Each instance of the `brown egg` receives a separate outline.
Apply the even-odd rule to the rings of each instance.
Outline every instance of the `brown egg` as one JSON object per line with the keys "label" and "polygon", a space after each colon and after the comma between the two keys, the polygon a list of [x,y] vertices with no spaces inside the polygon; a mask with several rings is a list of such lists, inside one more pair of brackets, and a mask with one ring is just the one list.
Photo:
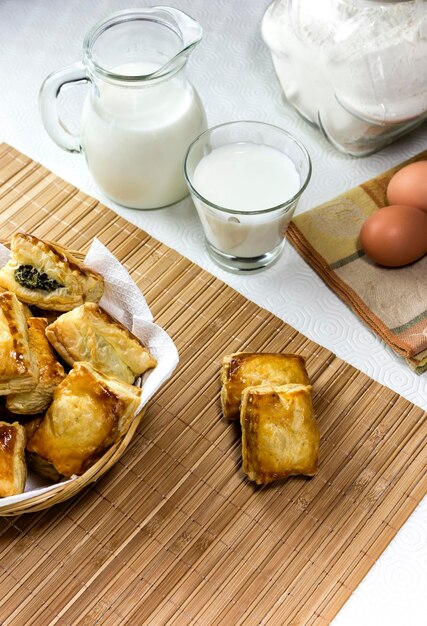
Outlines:
{"label": "brown egg", "polygon": [[377,263],[389,267],[400,267],[416,261],[427,253],[427,212],[411,206],[393,205],[380,209],[365,221],[360,232],[360,242],[367,256]]}
{"label": "brown egg", "polygon": [[390,205],[406,205],[420,208],[427,211],[427,161],[419,161],[408,165],[399,170],[390,180],[387,190],[387,198]]}

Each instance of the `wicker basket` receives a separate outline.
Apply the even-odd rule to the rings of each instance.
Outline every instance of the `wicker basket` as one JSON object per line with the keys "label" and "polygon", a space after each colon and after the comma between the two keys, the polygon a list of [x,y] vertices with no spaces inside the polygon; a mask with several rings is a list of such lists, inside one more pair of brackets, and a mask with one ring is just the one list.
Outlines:
{"label": "wicker basket", "polygon": [[[132,439],[135,432],[145,412],[145,406],[134,418],[131,423],[128,430],[122,438],[108,449],[99,460],[84,473],[71,481],[63,484],[59,483],[55,489],[38,495],[37,494],[23,501],[1,507],[1,498],[0,500],[0,516],[11,516],[34,512],[42,510],[64,501],[76,495],[86,487],[100,478],[114,465],[123,454]],[[70,249],[71,254],[80,260],[84,258],[84,254]],[[63,247],[53,241],[54,245],[62,248]],[[1,242],[5,245],[9,247],[9,242]]]}

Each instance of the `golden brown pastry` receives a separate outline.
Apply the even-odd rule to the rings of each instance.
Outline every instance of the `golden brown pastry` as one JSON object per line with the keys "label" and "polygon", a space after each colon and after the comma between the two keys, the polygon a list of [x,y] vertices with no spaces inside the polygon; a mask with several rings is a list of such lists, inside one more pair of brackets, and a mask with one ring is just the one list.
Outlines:
{"label": "golden brown pastry", "polygon": [[111,375],[132,384],[136,378],[147,370],[156,366],[156,361],[138,339],[122,325],[105,312],[101,307],[93,303],[87,303],[69,312],[64,314],[46,328],[46,335],[52,345],[61,357],[70,365],[77,361],[86,361],[107,375]]}
{"label": "golden brown pastry", "polygon": [[0,395],[5,395],[10,393],[28,391],[36,386],[38,375],[37,366],[30,352],[27,323],[22,304],[12,292],[2,292],[0,296]]}
{"label": "golden brown pastry", "polygon": [[[27,319],[31,317],[33,317],[34,314],[33,313],[29,306],[22,302],[21,303],[21,304],[24,315]],[[0,288],[0,293],[4,293],[10,290],[4,288]],[[56,313],[55,318],[56,320],[57,315]],[[42,313],[41,316],[43,315]]]}
{"label": "golden brown pastry", "polygon": [[92,367],[89,363],[76,362],[71,371],[55,390],[52,403],[40,425],[27,443],[27,450],[38,455],[46,461],[50,462],[60,474],[68,477],[81,474],[98,459],[102,452],[124,435],[138,408],[141,390],[115,378],[106,376]]}
{"label": "golden brown pastry", "polygon": [[6,398],[6,408],[13,413],[28,415],[44,412],[49,406],[52,400],[53,391],[65,376],[64,370],[54,353],[50,344],[46,337],[45,332],[47,325],[47,320],[43,318],[31,318],[27,319],[30,351],[36,362],[39,374],[36,386],[31,391],[9,394]]}
{"label": "golden brown pastry", "polygon": [[18,233],[13,236],[11,243],[11,249],[12,257],[6,265],[0,269],[0,286],[14,292],[20,300],[31,305],[36,305],[43,309],[62,311],[67,311],[82,304],[86,301],[97,302],[103,294],[104,284],[102,276],[88,268],[70,253],[59,246],[41,240],[33,236],[22,233]]}
{"label": "golden brown pastry", "polygon": [[293,475],[313,476],[317,470],[319,434],[312,406],[311,386],[295,384],[288,384],[280,386],[269,386],[249,387],[244,390],[242,396],[241,416],[243,471],[249,479],[259,484],[264,484]]}
{"label": "golden brown pastry", "polygon": [[[31,453],[26,450],[26,461],[28,470],[30,470],[54,483],[61,481],[62,476],[54,467],[51,463],[43,459],[35,453]],[[26,432],[27,440],[28,442],[43,421],[45,415],[40,415],[30,419],[25,420],[22,424]]]}
{"label": "golden brown pastry", "polygon": [[[31,418],[21,422],[25,430],[26,434],[27,441],[30,439],[40,425],[45,415],[39,415],[37,416],[31,416]],[[20,416],[21,421],[23,416]]]}
{"label": "golden brown pastry", "polygon": [[17,422],[12,423],[0,422],[0,497],[5,497],[19,494],[24,492],[27,474],[25,459],[25,444],[26,440],[25,429]]}
{"label": "golden brown pastry", "polygon": [[221,392],[221,403],[224,416],[229,419],[239,419],[241,395],[244,388],[251,386],[255,386],[267,384],[276,385],[283,385],[289,383],[310,384],[305,365],[305,360],[302,356],[293,354],[261,353],[249,353],[241,352],[225,356],[222,363],[221,376],[222,387]]}
{"label": "golden brown pastry", "polygon": [[27,468],[38,475],[54,483],[62,482],[63,477],[55,468],[51,463],[43,459],[35,453],[31,453],[27,451],[26,456]]}

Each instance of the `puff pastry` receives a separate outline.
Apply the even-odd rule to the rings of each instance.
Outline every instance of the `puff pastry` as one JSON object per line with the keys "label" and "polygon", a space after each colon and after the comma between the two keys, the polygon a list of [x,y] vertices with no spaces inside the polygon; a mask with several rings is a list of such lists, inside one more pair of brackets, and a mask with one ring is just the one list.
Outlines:
{"label": "puff pastry", "polygon": [[[28,449],[26,452],[26,458],[27,468],[30,470],[54,483],[59,482],[62,478],[61,474],[58,473],[52,464],[38,456],[37,454],[28,452]],[[29,420],[25,420],[22,424],[25,429],[27,440],[28,442],[43,421],[44,415],[39,415]]]}
{"label": "puff pastry", "polygon": [[35,432],[40,425],[44,417],[44,415],[38,415],[22,422],[22,426],[24,427],[26,433],[26,437],[28,441],[30,438]]}
{"label": "puff pastry", "polygon": [[48,480],[53,483],[60,483],[63,477],[55,468],[51,463],[43,459],[35,453],[31,453],[27,451],[26,456],[27,468],[42,477]]}
{"label": "puff pastry", "polygon": [[41,240],[33,236],[22,233],[18,233],[13,236],[11,243],[11,249],[12,257],[4,267],[0,269],[0,286],[14,292],[24,302],[47,310],[67,311],[88,301],[97,302],[101,298],[104,288],[104,283],[101,275],[89,269],[69,252],[56,245]]}
{"label": "puff pastry", "polygon": [[259,484],[264,484],[293,475],[313,476],[317,470],[319,434],[312,406],[311,386],[294,384],[278,386],[267,386],[249,387],[243,391],[241,413],[243,470],[249,479]]}
{"label": "puff pastry", "polygon": [[17,421],[11,424],[6,422],[0,422],[0,497],[5,497],[22,493],[25,488],[27,473],[25,458],[25,444],[26,440],[25,429]]}
{"label": "puff pastry", "polygon": [[151,355],[148,349],[131,333],[96,304],[92,303],[87,303],[69,312],[64,314],[46,328],[46,335],[52,345],[61,357],[70,365],[77,361],[87,361],[105,374],[114,376],[130,384],[134,382],[136,378],[147,370],[156,366],[156,361]]}
{"label": "puff pastry", "polygon": [[138,408],[141,390],[115,378],[106,376],[92,367],[89,363],[77,362],[67,376],[56,388],[53,395],[53,401],[42,422],[27,443],[27,450],[52,464],[59,474],[69,477],[76,474],[81,474],[100,457],[104,450],[124,435]]}
{"label": "puff pastry", "polygon": [[266,384],[279,385],[290,383],[310,384],[305,365],[305,360],[302,356],[293,354],[249,353],[241,352],[225,356],[222,363],[221,376],[222,387],[221,392],[221,403],[224,416],[229,419],[239,419],[241,395],[244,388]]}
{"label": "puff pastry", "polygon": [[0,395],[5,395],[10,393],[27,391],[35,387],[39,375],[35,361],[30,352],[27,323],[23,307],[13,292],[2,292],[0,296]]}
{"label": "puff pastry", "polygon": [[54,389],[62,380],[65,376],[64,370],[55,355],[49,342],[46,337],[45,332],[47,325],[47,320],[43,318],[31,318],[27,319],[29,340],[29,346],[31,353],[37,364],[39,374],[36,386],[30,391],[6,395],[6,408],[13,413],[31,415],[43,412],[48,408],[51,402]]}
{"label": "puff pastry", "polygon": [[[22,307],[24,314],[27,319],[34,316],[34,314],[30,308],[30,307],[25,304],[26,303],[21,302]],[[3,293],[9,291],[8,289],[1,287],[0,288],[0,293]],[[55,320],[57,316],[57,314],[56,313],[55,316]]]}

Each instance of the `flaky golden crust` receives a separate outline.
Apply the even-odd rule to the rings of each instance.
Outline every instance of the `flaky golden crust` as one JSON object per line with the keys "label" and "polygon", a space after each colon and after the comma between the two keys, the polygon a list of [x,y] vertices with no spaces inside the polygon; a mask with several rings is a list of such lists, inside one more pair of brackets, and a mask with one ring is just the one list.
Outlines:
{"label": "flaky golden crust", "polygon": [[147,370],[156,366],[156,361],[145,346],[130,332],[95,303],[87,303],[63,315],[47,327],[46,335],[52,345],[61,357],[71,366],[77,361],[88,361],[96,368],[108,375],[114,376],[130,384],[134,382],[136,378]]}
{"label": "flaky golden crust", "polygon": [[[28,304],[37,306],[43,309],[62,311],[68,311],[86,302],[98,302],[104,292],[104,283],[101,275],[89,269],[69,252],[56,245],[41,240],[31,235],[18,233],[13,236],[11,243],[12,258],[0,271],[0,286],[16,293],[19,299]],[[19,283],[15,277],[15,271],[22,266],[30,266],[43,273],[61,286],[50,291],[38,288],[29,288]]]}
{"label": "flaky golden crust", "polygon": [[69,374],[54,391],[53,401],[42,422],[28,442],[27,447],[29,452],[38,454],[41,458],[51,463],[60,474],[68,477],[81,474],[101,455],[104,450],[122,437],[126,432],[139,404],[141,390],[115,378],[106,376],[87,363],[77,362]]}
{"label": "flaky golden crust", "polygon": [[12,423],[0,422],[0,497],[5,497],[19,494],[24,492],[27,474],[25,459],[25,448],[26,436],[24,427],[17,422]]}
{"label": "flaky golden crust", "polygon": [[39,374],[37,384],[32,390],[25,392],[10,394],[6,397],[6,408],[13,413],[26,415],[30,415],[44,412],[49,406],[51,402],[54,389],[65,377],[65,372],[54,353],[50,344],[46,337],[45,332],[47,325],[47,320],[43,318],[38,318],[32,317],[27,320],[30,350],[36,362]]}
{"label": "flaky golden crust", "polygon": [[14,392],[27,391],[35,387],[38,376],[37,366],[31,354],[28,335],[27,323],[22,304],[18,300],[13,292],[2,292],[0,296],[0,396]]}
{"label": "flaky golden crust", "polygon": [[43,459],[38,455],[27,451],[26,456],[27,467],[35,473],[53,483],[57,483],[61,481],[63,477],[55,468],[50,462]]}
{"label": "flaky golden crust", "polygon": [[259,484],[264,484],[293,475],[313,476],[317,470],[319,439],[319,433],[312,406],[311,386],[305,385],[290,384],[281,386],[269,386],[249,387],[243,391],[241,411],[242,445],[243,471],[249,479]]}
{"label": "flaky golden crust", "polygon": [[[21,423],[25,430],[27,440],[29,440],[35,432],[40,425],[45,415],[38,415],[26,420]],[[23,419],[21,415],[20,419]]]}
{"label": "flaky golden crust", "polygon": [[282,385],[290,383],[310,384],[305,365],[305,360],[302,356],[294,354],[258,353],[249,353],[241,352],[224,356],[221,372],[221,403],[224,416],[229,419],[236,420],[240,419],[240,403],[243,390],[247,387],[267,384],[276,385]]}

